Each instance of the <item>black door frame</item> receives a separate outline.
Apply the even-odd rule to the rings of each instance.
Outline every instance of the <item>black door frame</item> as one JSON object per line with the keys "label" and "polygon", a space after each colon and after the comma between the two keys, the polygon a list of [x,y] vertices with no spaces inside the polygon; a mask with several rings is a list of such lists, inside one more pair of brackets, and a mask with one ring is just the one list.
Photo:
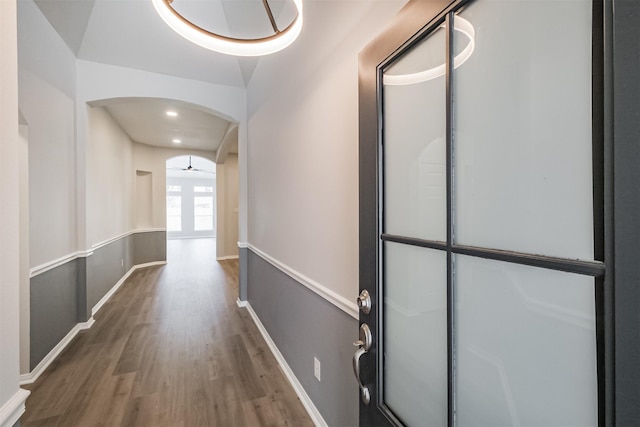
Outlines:
{"label": "black door frame", "polygon": [[[602,28],[594,28],[594,38],[602,41],[593,45],[594,72],[604,76],[603,80],[594,83],[594,138],[601,138],[603,142],[594,153],[594,163],[604,164],[603,168],[594,168],[594,175],[604,181],[603,193],[593,195],[604,199],[604,216],[595,223],[604,223],[604,264],[606,271],[604,286],[597,287],[596,303],[601,307],[598,320],[599,348],[599,424],[607,426],[640,425],[640,341],[640,218],[640,77],[640,3],[635,0],[594,0],[594,7],[602,16]],[[380,123],[378,80],[379,66],[400,49],[411,44],[436,22],[441,21],[452,8],[457,8],[469,0],[411,0],[399,13],[382,33],[362,51],[359,58],[360,150],[360,289],[377,287],[379,235],[378,206],[380,187],[378,147]],[[375,343],[361,362],[364,384],[373,382],[365,373],[371,371],[380,372],[381,366],[375,366],[378,349],[376,338],[381,329],[377,321],[378,302],[374,293],[371,312],[360,316],[361,322],[370,325]],[[360,400],[361,425],[388,424],[388,419],[377,411],[366,414],[364,404]],[[377,386],[371,390],[371,405],[378,403]]]}
{"label": "black door frame", "polygon": [[[416,35],[443,17],[452,2],[448,0],[434,0],[430,1],[410,1],[394,18],[387,29],[383,32],[360,53],[359,58],[359,226],[359,290],[378,288],[378,270],[379,227],[378,204],[380,193],[380,187],[378,145],[381,136],[379,132],[381,119],[379,109],[380,93],[378,93],[379,65],[410,41],[417,39]],[[373,344],[370,350],[362,357],[360,365],[362,383],[371,385],[374,380],[368,373],[375,372],[377,378],[381,372],[381,367],[377,364],[379,349],[378,339],[381,328],[378,322],[378,292],[371,292],[371,311],[367,314],[360,312],[360,323],[368,323],[373,337]],[[371,388],[370,404],[366,406],[360,398],[360,426],[389,425],[389,419],[379,411],[366,411],[370,407],[379,403],[378,386]]]}
{"label": "black door frame", "polygon": [[609,210],[609,233],[614,237],[607,248],[613,275],[609,292],[605,297],[607,312],[606,346],[609,359],[607,381],[607,406],[613,412],[607,416],[608,425],[623,426],[640,426],[640,211],[640,2],[633,0],[612,0],[605,2],[605,29],[608,22],[611,30],[605,34],[605,75],[610,76],[605,82],[605,139],[610,147],[606,163],[610,168],[607,172],[611,182],[605,205]]}

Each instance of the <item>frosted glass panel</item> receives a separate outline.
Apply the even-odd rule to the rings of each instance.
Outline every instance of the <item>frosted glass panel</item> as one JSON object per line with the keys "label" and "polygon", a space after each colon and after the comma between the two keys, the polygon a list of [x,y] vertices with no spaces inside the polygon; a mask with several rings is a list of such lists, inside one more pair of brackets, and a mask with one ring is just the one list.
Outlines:
{"label": "frosted glass panel", "polygon": [[396,85],[392,80],[428,70],[440,70],[446,59],[445,30],[440,28],[405,54],[384,72],[383,106],[384,110],[384,197],[385,233],[443,241],[446,237],[445,114],[445,76],[435,72],[429,80],[418,83]]}
{"label": "frosted glass panel", "polygon": [[457,381],[456,414],[458,427],[541,426],[584,427],[597,425],[597,395],[594,279],[590,277],[462,256],[455,256],[456,300],[456,375]]}
{"label": "frosted glass panel", "polygon": [[[472,24],[475,30],[475,49],[471,57],[454,71],[454,142],[456,243],[576,259],[593,259],[593,240],[591,78],[592,21],[590,0],[542,1],[483,0],[470,4],[460,15]],[[468,37],[459,31],[454,31],[456,53],[469,43]]]}
{"label": "frosted glass panel", "polygon": [[384,306],[384,402],[408,425],[447,426],[447,327],[446,304],[446,253],[429,249],[391,243],[385,243]]}

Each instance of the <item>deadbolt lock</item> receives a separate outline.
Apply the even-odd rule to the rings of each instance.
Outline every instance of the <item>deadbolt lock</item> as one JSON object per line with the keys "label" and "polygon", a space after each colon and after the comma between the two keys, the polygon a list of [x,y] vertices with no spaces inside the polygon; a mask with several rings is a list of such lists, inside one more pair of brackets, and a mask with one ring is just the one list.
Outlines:
{"label": "deadbolt lock", "polygon": [[363,289],[357,299],[357,303],[360,310],[365,314],[369,314],[371,309],[371,300],[369,292],[365,289]]}

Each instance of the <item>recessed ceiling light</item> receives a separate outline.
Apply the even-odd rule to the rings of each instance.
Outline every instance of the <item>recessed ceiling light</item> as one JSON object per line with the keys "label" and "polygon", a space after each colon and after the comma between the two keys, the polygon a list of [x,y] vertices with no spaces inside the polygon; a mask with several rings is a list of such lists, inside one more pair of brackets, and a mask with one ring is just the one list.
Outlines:
{"label": "recessed ceiling light", "polygon": [[179,139],[173,139],[172,141],[173,143],[180,144],[182,141]]}
{"label": "recessed ceiling light", "polygon": [[175,117],[179,114],[177,112],[173,111],[168,111],[167,110],[166,115],[171,117]]}

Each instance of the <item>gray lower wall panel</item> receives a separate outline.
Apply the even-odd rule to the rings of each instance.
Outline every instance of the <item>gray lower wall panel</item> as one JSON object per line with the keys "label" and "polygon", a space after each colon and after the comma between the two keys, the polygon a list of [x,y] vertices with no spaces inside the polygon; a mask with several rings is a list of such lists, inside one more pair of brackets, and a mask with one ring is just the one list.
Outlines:
{"label": "gray lower wall panel", "polygon": [[77,292],[76,299],[77,297],[78,322],[86,322],[91,317],[91,313],[88,310],[86,302],[87,300],[87,258],[82,257],[77,259],[76,258],[77,267],[76,284]]}
{"label": "gray lower wall panel", "polygon": [[135,233],[110,243],[94,251],[93,255],[87,258],[87,309],[90,318],[91,310],[123,276],[127,272],[135,265],[143,264],[160,261],[166,261],[166,232],[162,231]]}
{"label": "gray lower wall panel", "polygon": [[78,258],[31,278],[30,285],[30,368],[32,371],[37,365],[68,333],[79,321],[77,278],[78,278]]}
{"label": "gray lower wall panel", "polygon": [[95,250],[92,255],[86,258],[78,258],[31,278],[30,285],[30,370],[34,369],[42,360],[70,331],[78,323],[87,321],[91,316],[91,310],[134,265],[158,261],[166,261],[166,233],[162,231],[137,233],[121,238]]}
{"label": "gray lower wall panel", "polygon": [[[247,289],[249,302],[287,362],[325,420],[331,426],[358,426],[358,389],[352,370],[353,342],[358,336],[358,321],[287,275],[250,250],[247,250]],[[317,381],[314,376],[314,356],[321,362],[321,382]]]}
{"label": "gray lower wall panel", "polygon": [[95,250],[91,256],[87,258],[87,272],[86,307],[87,311],[90,315],[92,309],[100,300],[123,276],[133,265],[131,253],[132,236],[128,236],[117,240]]}
{"label": "gray lower wall panel", "polygon": [[156,231],[152,232],[145,232],[133,234],[133,264],[136,265],[159,261],[166,261],[166,243],[167,237],[165,231]]}
{"label": "gray lower wall panel", "polygon": [[246,248],[239,248],[239,299],[242,301],[246,301],[248,297],[247,295],[248,277],[248,254],[249,250]]}

